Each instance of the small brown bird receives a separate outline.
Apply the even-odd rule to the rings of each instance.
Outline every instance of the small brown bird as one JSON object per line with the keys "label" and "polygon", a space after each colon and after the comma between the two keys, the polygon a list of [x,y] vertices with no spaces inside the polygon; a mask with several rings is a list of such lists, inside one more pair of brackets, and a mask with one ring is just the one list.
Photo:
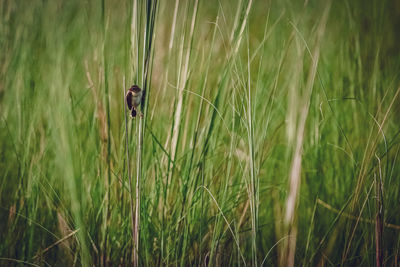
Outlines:
{"label": "small brown bird", "polygon": [[[136,117],[137,111],[138,106],[140,105],[143,97],[143,90],[139,87],[137,85],[133,85],[128,91],[126,95],[126,102],[129,110],[131,110],[131,117]],[[139,115],[142,116],[142,114]]]}

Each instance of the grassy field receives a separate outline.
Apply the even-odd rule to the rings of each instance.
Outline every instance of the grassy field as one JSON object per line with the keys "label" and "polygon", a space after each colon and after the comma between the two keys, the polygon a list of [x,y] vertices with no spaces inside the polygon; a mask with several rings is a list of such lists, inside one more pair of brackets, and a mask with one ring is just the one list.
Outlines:
{"label": "grassy field", "polygon": [[[0,7],[0,266],[125,266],[133,264],[141,266],[356,266],[399,266],[400,256],[400,52],[400,3],[394,0],[277,1],[243,0],[200,1],[196,0],[140,1],[84,0],[80,1],[2,0]],[[130,118],[124,102],[125,91],[134,83],[147,90],[142,117]]]}

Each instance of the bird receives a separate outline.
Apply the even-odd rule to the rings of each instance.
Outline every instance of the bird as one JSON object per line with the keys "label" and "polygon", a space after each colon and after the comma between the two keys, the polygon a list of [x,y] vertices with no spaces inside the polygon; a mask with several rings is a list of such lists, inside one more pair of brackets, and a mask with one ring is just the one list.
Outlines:
{"label": "bird", "polygon": [[[143,91],[139,86],[135,85],[133,85],[128,91],[126,95],[126,101],[128,108],[131,112],[131,116],[132,118],[136,117],[137,111],[138,106],[141,104],[143,96]],[[141,113],[140,116],[143,116]]]}

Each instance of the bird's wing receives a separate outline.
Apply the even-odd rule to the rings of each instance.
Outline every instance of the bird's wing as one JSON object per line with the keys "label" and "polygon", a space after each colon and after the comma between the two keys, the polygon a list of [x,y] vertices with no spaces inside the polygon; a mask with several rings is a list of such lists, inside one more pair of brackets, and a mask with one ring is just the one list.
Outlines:
{"label": "bird's wing", "polygon": [[128,91],[126,95],[126,102],[129,110],[131,110],[133,108],[132,97],[132,92],[130,91]]}

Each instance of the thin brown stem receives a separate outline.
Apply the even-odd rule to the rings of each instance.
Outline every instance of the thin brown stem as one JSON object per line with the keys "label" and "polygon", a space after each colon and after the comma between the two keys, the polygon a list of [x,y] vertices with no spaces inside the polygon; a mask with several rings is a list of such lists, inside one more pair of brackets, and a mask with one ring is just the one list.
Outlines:
{"label": "thin brown stem", "polygon": [[133,263],[135,267],[139,266],[138,263],[139,238],[140,218],[140,179],[142,170],[142,150],[143,130],[142,132],[143,117],[139,115],[139,126],[137,138],[138,138],[137,160],[136,169],[137,167],[136,184],[136,195],[135,193],[136,199],[135,215],[134,232],[134,237],[133,235],[134,241],[134,261]]}
{"label": "thin brown stem", "polygon": [[[133,194],[132,180],[130,168],[130,163],[129,142],[128,126],[127,115],[127,111],[125,103],[126,88],[125,77],[124,75],[123,80],[124,93],[123,97],[124,113],[125,122],[126,142],[126,152],[127,160],[126,158],[127,164],[128,175],[129,185],[130,205],[131,219],[132,237],[134,241],[135,239],[135,227],[134,221],[135,223],[134,215]],[[135,248],[133,254],[135,255]]]}
{"label": "thin brown stem", "polygon": [[[338,214],[341,213],[341,217],[342,216],[346,218],[354,220],[358,220],[361,222],[372,224],[376,224],[375,220],[362,218],[356,216],[348,213],[342,212],[339,210],[333,207],[327,203],[321,200],[322,199],[317,199],[318,204],[327,209],[333,212]],[[396,230],[400,230],[400,225],[398,225],[387,223],[382,224],[387,228],[395,229]]]}

